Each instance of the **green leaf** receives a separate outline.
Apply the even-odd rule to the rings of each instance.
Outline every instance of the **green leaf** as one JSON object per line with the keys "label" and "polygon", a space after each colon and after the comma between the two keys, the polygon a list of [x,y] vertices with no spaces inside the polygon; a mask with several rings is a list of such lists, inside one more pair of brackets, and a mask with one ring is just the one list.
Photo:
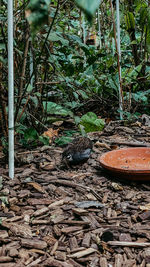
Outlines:
{"label": "green leaf", "polygon": [[35,92],[34,95],[38,97],[41,97],[41,93],[39,92]]}
{"label": "green leaf", "polygon": [[78,108],[82,106],[82,104],[76,101],[71,101],[73,102],[66,102],[65,105],[67,108],[71,108],[72,110],[76,108]]}
{"label": "green leaf", "polygon": [[82,40],[79,36],[68,34],[65,35],[68,37],[68,38],[81,46],[84,45]]}
{"label": "green leaf", "polygon": [[100,4],[101,0],[75,0],[76,3],[80,9],[84,11],[87,16],[90,21],[94,15]]}
{"label": "green leaf", "polygon": [[[24,125],[19,122],[20,123],[16,123],[15,127],[16,133],[25,134],[23,133],[27,130],[27,126]],[[21,112],[20,110],[19,115]],[[26,119],[26,114],[25,117]]]}
{"label": "green leaf", "polygon": [[1,196],[0,199],[4,204],[8,204],[8,197],[4,196]]}
{"label": "green leaf", "polygon": [[60,34],[55,32],[53,32],[49,34],[48,40],[55,42],[56,41],[60,41],[63,46],[68,46],[69,45],[69,41],[63,38],[64,37]]}
{"label": "green leaf", "polygon": [[138,41],[134,40],[129,44],[134,45],[132,44],[137,44],[137,42]]}
{"label": "green leaf", "polygon": [[38,135],[37,131],[33,128],[28,128],[24,133],[24,139],[28,141],[30,140],[31,141],[37,140],[38,139]]}
{"label": "green leaf", "polygon": [[41,25],[48,21],[48,14],[49,6],[51,2],[51,0],[30,0],[30,1],[27,7],[26,13],[26,17],[28,21],[31,26],[32,32],[34,33],[39,29],[41,28]]}
{"label": "green leaf", "polygon": [[[150,93],[150,89],[148,90],[144,92],[145,91],[140,91],[136,93],[132,93],[132,95],[131,95],[133,99],[137,102],[142,102],[143,104],[147,104],[148,102],[148,97]],[[124,96],[124,99],[129,99],[130,98],[130,94],[128,92],[125,98]]]}
{"label": "green leaf", "polygon": [[39,136],[39,141],[45,145],[49,145],[49,137],[45,136]]}
{"label": "green leaf", "polygon": [[[118,81],[119,80],[115,81],[115,77],[112,77],[108,75],[108,77],[107,77],[110,88],[113,88],[117,93],[118,91]],[[113,78],[113,79],[112,80],[112,78]]]}
{"label": "green leaf", "polygon": [[70,110],[66,109],[60,105],[57,104],[53,102],[49,102],[43,101],[43,106],[45,111],[49,114],[53,114],[57,115],[68,116],[68,115],[72,117],[73,115],[73,114]]}
{"label": "green leaf", "polygon": [[143,92],[138,92],[136,93],[132,93],[132,95],[133,99],[137,102],[145,102],[146,104],[147,100],[147,98],[144,94],[143,96]]}
{"label": "green leaf", "polygon": [[101,131],[104,127],[104,124],[105,126],[104,120],[100,119],[99,120],[96,114],[92,112],[88,112],[88,113],[82,116],[81,119],[80,124],[84,126],[85,132]]}
{"label": "green leaf", "polygon": [[125,17],[126,26],[128,31],[135,29],[135,21],[134,16],[132,12],[128,12],[126,16]]}
{"label": "green leaf", "polygon": [[68,137],[74,136],[72,135],[78,132],[74,130],[73,130],[66,130],[65,129],[64,134]]}
{"label": "green leaf", "polygon": [[83,125],[79,124],[79,128],[82,135],[82,136],[86,136],[86,134],[85,127]]}
{"label": "green leaf", "polygon": [[144,26],[146,22],[148,14],[147,12],[147,8],[143,7],[140,9],[140,18],[139,22],[141,26]]}
{"label": "green leaf", "polygon": [[62,137],[55,139],[55,143],[60,146],[66,145],[67,144],[71,142],[72,140],[73,139],[67,136],[62,136]]}
{"label": "green leaf", "polygon": [[139,74],[141,70],[142,66],[142,64],[139,64],[137,67],[131,68],[128,74],[128,78],[132,79],[136,79],[136,78]]}
{"label": "green leaf", "polygon": [[30,83],[27,88],[27,92],[29,93],[32,92],[33,88],[33,87]]}
{"label": "green leaf", "polygon": [[137,13],[143,8],[147,7],[147,5],[146,1],[137,0],[135,1],[136,11]]}
{"label": "green leaf", "polygon": [[0,56],[0,62],[3,62],[1,63],[6,64],[7,61],[4,57]]}
{"label": "green leaf", "polygon": [[81,90],[78,90],[78,92],[82,97],[84,99],[88,99],[89,98],[85,91]]}
{"label": "green leaf", "polygon": [[6,47],[4,43],[1,43],[0,46],[0,50],[7,48]]}
{"label": "green leaf", "polygon": [[30,96],[30,98],[34,104],[36,108],[38,106],[39,102],[38,98],[35,96]]}
{"label": "green leaf", "polygon": [[74,116],[74,118],[75,124],[79,124],[81,119],[79,116]]}

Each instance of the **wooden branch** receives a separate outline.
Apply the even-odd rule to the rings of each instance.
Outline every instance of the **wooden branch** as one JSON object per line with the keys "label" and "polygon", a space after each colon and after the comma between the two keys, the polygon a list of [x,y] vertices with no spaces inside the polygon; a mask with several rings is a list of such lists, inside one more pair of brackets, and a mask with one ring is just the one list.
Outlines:
{"label": "wooden branch", "polygon": [[55,185],[55,183],[59,185],[68,186],[72,187],[73,188],[77,188],[75,189],[80,191],[80,189],[85,190],[88,192],[92,193],[96,198],[98,201],[102,201],[102,199],[99,195],[99,194],[95,192],[96,191],[91,188],[90,187],[75,183],[71,181],[70,183],[70,181],[62,180],[54,179],[56,180],[50,180],[50,183],[54,183]]}
{"label": "wooden branch", "polygon": [[113,140],[109,142],[109,144],[113,144],[124,145],[136,147],[150,147],[150,143],[135,142],[132,142],[120,141]]}
{"label": "wooden branch", "polygon": [[20,86],[19,91],[19,95],[21,98],[21,95],[23,87],[25,76],[26,65],[28,52],[29,44],[29,33],[27,30],[26,37],[26,42],[24,54],[23,65],[21,76]]}
{"label": "wooden branch", "polygon": [[80,221],[70,220],[64,220],[58,223],[63,224],[77,225],[88,225],[91,223],[87,221],[88,222],[84,221]]}
{"label": "wooden branch", "polygon": [[48,81],[50,82],[46,82],[42,81],[44,82],[40,81],[42,82],[37,82],[36,85],[47,84],[48,86],[48,84],[52,85],[59,84],[63,82],[66,82],[64,81],[54,81],[52,82]]}
{"label": "wooden branch", "polygon": [[86,249],[80,252],[75,253],[71,255],[68,255],[68,257],[75,258],[80,258],[84,256],[86,256],[92,253],[97,251],[97,250],[93,248],[89,248],[87,249]]}
{"label": "wooden branch", "polygon": [[150,243],[140,242],[128,242],[114,241],[108,241],[107,244],[113,246],[121,246],[134,247],[138,248],[143,247],[143,248],[148,247],[150,247]]}
{"label": "wooden branch", "polygon": [[[2,132],[3,136],[7,137],[8,135],[8,121],[6,109],[6,104],[3,98],[3,94],[4,90],[2,83],[0,83],[0,104],[1,108],[0,115],[0,122],[2,130]],[[0,63],[0,80],[2,80],[2,77],[3,65],[4,64]]]}
{"label": "wooden branch", "polygon": [[18,89],[18,96],[19,98],[18,103],[16,107],[15,117],[14,121],[15,119],[15,123],[16,123],[18,115],[18,112],[23,98],[24,94],[23,92],[22,94],[23,88],[25,77],[26,68],[27,58],[29,46],[29,33],[27,29],[26,38],[25,37],[26,41],[24,55],[23,64],[22,71],[20,79],[20,85]]}
{"label": "wooden branch", "polygon": [[28,103],[30,98],[30,96],[29,94],[25,104],[19,117],[18,119],[17,117],[16,123],[18,120],[19,122],[23,114]]}

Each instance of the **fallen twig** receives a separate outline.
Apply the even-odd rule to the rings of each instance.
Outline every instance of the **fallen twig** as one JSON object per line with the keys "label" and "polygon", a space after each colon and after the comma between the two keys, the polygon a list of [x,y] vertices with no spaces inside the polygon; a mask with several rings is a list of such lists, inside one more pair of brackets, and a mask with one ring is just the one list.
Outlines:
{"label": "fallen twig", "polygon": [[108,241],[107,244],[114,246],[121,246],[134,247],[138,247],[136,248],[143,247],[150,247],[150,243],[140,242],[128,242],[114,241]]}

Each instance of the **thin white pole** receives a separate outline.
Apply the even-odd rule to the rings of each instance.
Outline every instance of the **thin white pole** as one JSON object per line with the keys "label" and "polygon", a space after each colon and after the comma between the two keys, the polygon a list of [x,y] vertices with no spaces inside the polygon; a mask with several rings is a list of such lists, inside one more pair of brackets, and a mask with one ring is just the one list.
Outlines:
{"label": "thin white pole", "polygon": [[102,48],[101,37],[101,31],[100,18],[100,11],[98,8],[98,32],[99,38],[99,42],[100,50]]}
{"label": "thin white pole", "polygon": [[112,39],[112,50],[113,56],[115,53],[115,42],[113,37]]}
{"label": "thin white pole", "polygon": [[83,12],[82,14],[82,23],[83,35],[83,39],[84,45],[86,42],[86,35],[85,22],[85,16]]}
{"label": "thin white pole", "polygon": [[8,0],[8,99],[9,117],[8,116],[9,123],[8,121],[9,127],[9,176],[12,180],[14,177],[14,77],[13,58],[13,0]]}
{"label": "thin white pole", "polygon": [[[117,22],[117,37],[118,51],[119,55],[120,67],[120,80],[121,78],[121,55],[120,40],[120,21],[119,6],[119,0],[116,0],[116,6]],[[121,93],[120,82],[119,83],[119,101],[120,115],[120,119],[123,119],[123,113],[122,115],[123,108],[122,97]]]}

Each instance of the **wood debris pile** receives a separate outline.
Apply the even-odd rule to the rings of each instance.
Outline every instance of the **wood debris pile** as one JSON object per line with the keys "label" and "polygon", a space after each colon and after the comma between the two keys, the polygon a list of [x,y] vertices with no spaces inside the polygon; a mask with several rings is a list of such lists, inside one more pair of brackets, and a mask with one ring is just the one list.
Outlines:
{"label": "wood debris pile", "polygon": [[143,142],[149,144],[150,140],[150,132],[149,128],[136,126],[128,127],[121,129],[113,129],[91,135],[96,145],[91,157],[88,162],[80,166],[70,169],[66,169],[60,168],[61,148],[45,148],[30,152],[18,152],[18,158],[25,157],[16,169],[16,176],[14,180],[9,180],[7,176],[7,170],[0,168],[2,175],[0,182],[1,191],[0,196],[1,207],[0,212],[1,221],[0,228],[0,267],[48,266],[59,267],[79,267],[83,266],[92,267],[150,267],[150,185],[142,183],[139,184],[131,182],[126,183],[112,179],[102,170],[97,159],[99,155],[111,149],[112,146],[121,147],[132,145],[136,142]]}

